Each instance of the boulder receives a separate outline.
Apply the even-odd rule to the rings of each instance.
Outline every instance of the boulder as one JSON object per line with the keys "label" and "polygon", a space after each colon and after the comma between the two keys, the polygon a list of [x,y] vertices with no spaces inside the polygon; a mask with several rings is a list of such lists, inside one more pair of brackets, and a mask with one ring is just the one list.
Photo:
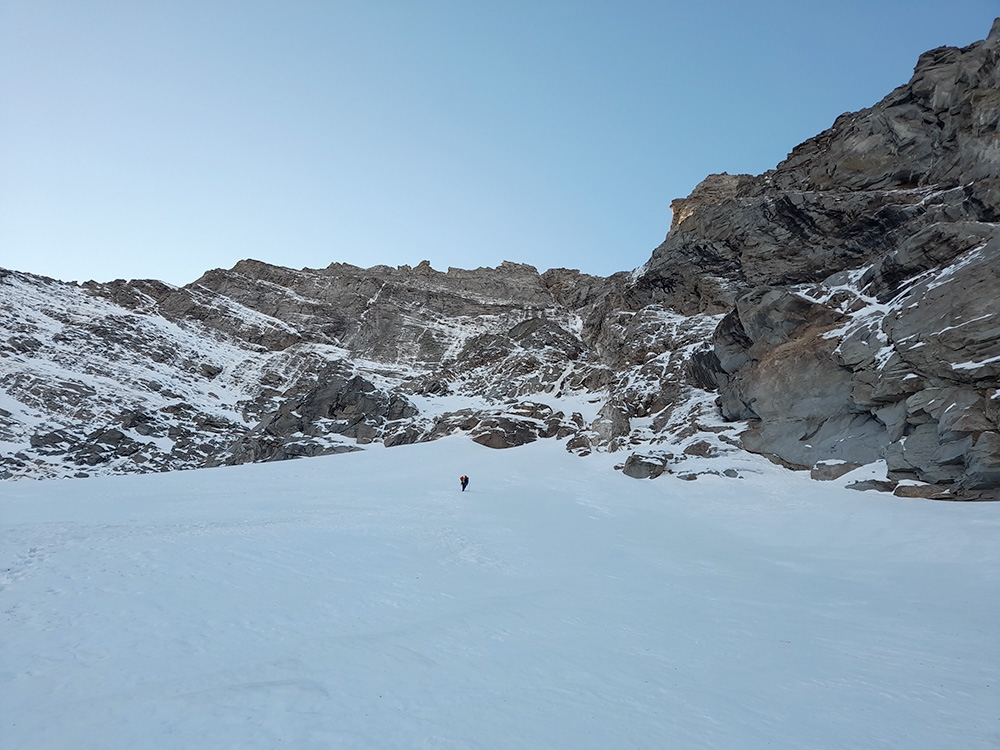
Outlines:
{"label": "boulder", "polygon": [[666,469],[666,462],[662,456],[637,454],[633,453],[626,460],[622,469],[623,473],[627,476],[638,479],[655,478],[663,474]]}
{"label": "boulder", "polygon": [[898,483],[894,480],[862,480],[846,485],[846,488],[861,491],[875,490],[881,492],[893,492]]}
{"label": "boulder", "polygon": [[490,448],[503,449],[526,444],[537,440],[537,433],[533,425],[523,421],[500,416],[501,417],[489,417],[481,421],[471,434],[473,441]]}
{"label": "boulder", "polygon": [[601,443],[606,445],[617,439],[628,435],[631,429],[630,422],[624,407],[620,404],[609,401],[600,410],[597,417],[590,426],[591,431],[596,434]]}
{"label": "boulder", "polygon": [[694,442],[684,448],[683,453],[688,456],[706,457],[706,458],[718,455],[718,448],[707,441],[702,439]]}
{"label": "boulder", "polygon": [[838,479],[848,473],[861,467],[861,464],[844,461],[831,461],[827,460],[816,463],[809,472],[812,479],[820,481],[830,481]]}

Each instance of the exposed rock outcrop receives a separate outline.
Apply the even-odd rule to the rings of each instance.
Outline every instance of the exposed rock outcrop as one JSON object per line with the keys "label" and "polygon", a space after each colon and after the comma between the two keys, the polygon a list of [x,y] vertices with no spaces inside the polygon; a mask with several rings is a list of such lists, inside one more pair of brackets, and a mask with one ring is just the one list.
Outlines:
{"label": "exposed rock outcrop", "polygon": [[656,250],[635,293],[687,313],[730,309],[741,289],[818,282],[839,271],[863,266],[906,246],[915,235],[938,224],[997,222],[999,201],[1000,150],[997,146],[997,123],[1000,118],[1000,75],[997,60],[1000,32],[995,24],[989,38],[964,49],[942,48],[921,55],[911,80],[870,109],[842,115],[830,129],[796,147],[785,161],[760,177],[717,175],[707,178],[687,199],[675,202],[673,230]]}
{"label": "exposed rock outcrop", "polygon": [[791,466],[812,467],[824,459],[863,463],[885,457],[891,475],[974,492],[995,484],[996,455],[990,452],[998,428],[993,400],[999,386],[1000,336],[996,284],[1000,207],[1000,21],[986,40],[963,49],[941,48],[921,56],[910,82],[870,109],[840,116],[832,128],[798,147],[775,169],[758,177],[718,175],[704,181],[686,201],[675,202],[675,224],[639,281],[648,296],[687,312],[729,310],[713,335],[713,351],[697,351],[688,367],[690,378],[703,387],[718,387],[723,415],[729,420],[750,420],[741,444]]}

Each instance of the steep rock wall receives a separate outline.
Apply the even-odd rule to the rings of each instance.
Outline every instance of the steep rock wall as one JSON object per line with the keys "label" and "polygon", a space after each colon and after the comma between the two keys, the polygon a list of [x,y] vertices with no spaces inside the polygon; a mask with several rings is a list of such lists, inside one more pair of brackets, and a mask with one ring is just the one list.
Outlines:
{"label": "steep rock wall", "polygon": [[665,242],[657,248],[639,284],[646,292],[690,313],[705,309],[730,311],[714,335],[714,358],[700,362],[701,382],[717,386],[726,418],[751,421],[743,446],[799,468],[834,459],[863,463],[885,457],[892,477],[944,485],[969,498],[998,487],[997,421],[994,403],[1000,359],[996,267],[1000,225],[1000,19],[987,39],[963,49],[941,48],[921,55],[911,80],[870,109],[841,116],[830,129],[794,149],[786,160],[762,176],[710,177],[687,200],[675,203],[675,223]]}

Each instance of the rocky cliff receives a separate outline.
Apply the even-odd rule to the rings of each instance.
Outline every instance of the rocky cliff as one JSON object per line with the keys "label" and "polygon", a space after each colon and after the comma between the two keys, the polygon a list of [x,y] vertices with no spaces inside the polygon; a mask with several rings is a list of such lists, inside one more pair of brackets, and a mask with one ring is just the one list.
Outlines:
{"label": "rocky cliff", "polygon": [[662,422],[680,404],[697,403],[714,412],[711,395],[682,381],[688,351],[709,337],[718,317],[678,315],[656,305],[603,316],[597,337],[584,321],[622,279],[603,279],[560,269],[540,274],[534,267],[507,262],[494,269],[436,271],[429,266],[363,269],[336,263],[324,269],[294,270],[246,260],[229,270],[215,270],[180,289],[153,281],[71,284],[14,272],[0,274],[0,324],[6,335],[0,347],[0,435],[2,475],[49,477],[115,472],[165,470],[306,456],[349,450],[377,441],[389,446],[434,439],[459,431],[488,446],[503,448],[546,437],[564,439],[571,451],[614,450],[651,440],[654,415]]}
{"label": "rocky cliff", "polygon": [[73,284],[0,270],[0,475],[7,478],[166,470],[324,454],[380,442],[390,446],[461,433],[498,449],[544,438],[562,440],[572,452],[621,451],[625,473],[638,477],[685,473],[688,458],[746,449],[825,479],[859,465],[885,459],[889,478],[879,488],[945,497],[994,497],[1000,488],[1000,350],[996,272],[1000,240],[1000,22],[986,40],[963,49],[943,48],[921,55],[911,80],[870,109],[844,115],[765,175],[710,175],[686,199],[674,201],[672,229],[644,267],[607,278],[505,262],[496,269],[434,271],[426,262],[413,267],[290,269],[248,260],[179,288],[153,281]]}
{"label": "rocky cliff", "polygon": [[[759,176],[711,176],[686,200],[676,202],[673,230],[654,254],[640,283],[644,296],[688,313],[726,311],[714,334],[710,351],[699,359],[699,383],[718,389],[723,418],[748,421],[741,444],[798,468],[833,459],[852,466],[885,457],[890,477],[946,486],[968,497],[997,488],[1000,476],[997,394],[1000,345],[996,276],[1000,209],[1000,20],[986,40],[962,49],[940,48],[921,55],[911,80],[872,108],[839,117],[833,127],[796,148],[776,169]],[[713,268],[711,277],[697,270]]]}

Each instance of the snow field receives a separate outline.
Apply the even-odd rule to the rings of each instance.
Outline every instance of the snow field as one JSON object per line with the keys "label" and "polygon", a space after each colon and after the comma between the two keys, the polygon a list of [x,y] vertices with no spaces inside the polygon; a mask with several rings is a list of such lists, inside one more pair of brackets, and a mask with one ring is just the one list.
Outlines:
{"label": "snow field", "polygon": [[[610,470],[616,456],[576,458],[554,440],[498,452],[455,437],[424,444],[280,463],[176,473],[0,484],[0,748],[61,748],[988,748],[1000,742],[1000,565],[1000,504],[948,504],[848,491],[839,483],[816,483],[751,457],[725,459],[743,478],[637,481]],[[458,476],[471,476],[469,491],[459,492]]]}

